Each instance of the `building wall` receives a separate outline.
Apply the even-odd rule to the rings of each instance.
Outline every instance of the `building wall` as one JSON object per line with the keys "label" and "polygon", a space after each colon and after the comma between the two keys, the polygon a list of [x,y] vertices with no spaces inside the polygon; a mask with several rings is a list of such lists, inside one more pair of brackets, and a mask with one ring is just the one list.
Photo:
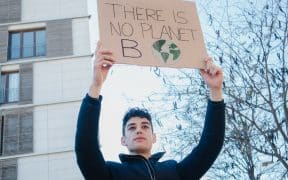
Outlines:
{"label": "building wall", "polygon": [[19,21],[21,20],[21,7],[22,3],[21,0],[1,0],[0,3],[0,23],[5,23]]}
{"label": "building wall", "polygon": [[56,153],[49,155],[42,155],[30,157],[24,157],[18,160],[18,180],[63,180],[79,180],[83,179],[78,169],[73,162],[75,158],[73,152],[64,152],[62,153]]}
{"label": "building wall", "polygon": [[74,138],[70,138],[75,136],[75,130],[78,110],[77,112],[77,108],[79,107],[79,101],[74,103],[61,104],[53,105],[49,105],[38,107],[34,109],[34,117],[35,121],[34,126],[34,153],[57,152],[62,151],[73,150],[74,146]]}
{"label": "building wall", "polygon": [[87,3],[86,0],[40,0],[42,1],[36,0],[22,0],[22,21],[26,22],[27,21],[37,21],[56,19],[62,19],[75,17],[86,16],[88,15],[87,7]]}
{"label": "building wall", "polygon": [[[17,180],[59,180],[79,180],[83,179],[76,162],[74,150],[74,140],[78,113],[80,104],[82,99],[88,90],[92,72],[91,63],[91,50],[95,44],[95,32],[91,35],[96,28],[91,23],[90,14],[94,10],[88,10],[87,0],[5,0],[0,2],[0,72],[11,70],[19,70],[23,74],[20,78],[22,83],[21,87],[28,87],[29,91],[25,90],[21,91],[21,101],[16,103],[0,105],[0,112],[2,115],[15,110],[29,108],[33,114],[33,152],[8,156],[0,156],[0,164],[7,166],[10,164],[17,165],[12,167],[17,170]],[[35,57],[10,61],[7,59],[8,53],[8,36],[10,31],[35,29],[36,28],[45,28],[47,45],[45,57]],[[14,11],[1,11],[8,7]],[[95,11],[92,19],[95,23]],[[5,18],[8,14],[10,18]]]}
{"label": "building wall", "polygon": [[[86,17],[82,18],[72,19],[72,29],[73,47],[73,53],[76,55],[86,55],[91,53],[90,47],[90,42],[92,41],[91,36],[91,34],[94,34],[95,32],[90,33],[89,30],[90,27],[89,26],[90,19]],[[91,24],[92,26],[94,25],[95,27],[95,24]],[[93,45],[92,43],[92,46],[95,46],[95,44]],[[89,43],[87,43],[88,41]]]}
{"label": "building wall", "polygon": [[0,63],[5,62],[7,58],[8,48],[8,35],[9,37],[8,31],[8,27],[7,25],[3,25],[1,26],[0,27]]}
{"label": "building wall", "polygon": [[91,80],[91,61],[89,55],[88,57],[84,57],[67,59],[35,63],[34,66],[34,95],[33,99],[35,104],[42,104],[58,102],[78,100],[83,97],[83,92],[87,92],[87,88]]}

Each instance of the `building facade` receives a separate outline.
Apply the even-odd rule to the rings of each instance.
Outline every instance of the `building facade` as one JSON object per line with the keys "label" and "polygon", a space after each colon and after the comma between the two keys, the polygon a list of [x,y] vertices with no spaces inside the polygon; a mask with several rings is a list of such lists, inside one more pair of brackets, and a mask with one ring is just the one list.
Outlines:
{"label": "building facade", "polygon": [[81,101],[88,89],[91,78],[91,54],[96,42],[96,5],[97,1],[81,0],[0,0],[0,69],[1,73],[0,92],[0,180],[79,180],[83,179],[76,163],[74,151],[74,139],[78,112]]}

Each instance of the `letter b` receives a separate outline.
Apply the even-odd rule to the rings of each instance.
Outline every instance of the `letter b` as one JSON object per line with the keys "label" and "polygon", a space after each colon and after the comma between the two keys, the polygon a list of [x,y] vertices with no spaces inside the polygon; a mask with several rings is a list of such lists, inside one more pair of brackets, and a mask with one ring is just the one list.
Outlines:
{"label": "letter b", "polygon": [[122,52],[123,56],[123,57],[138,58],[142,57],[142,54],[140,50],[136,48],[138,46],[138,42],[134,40],[125,39],[121,39]]}

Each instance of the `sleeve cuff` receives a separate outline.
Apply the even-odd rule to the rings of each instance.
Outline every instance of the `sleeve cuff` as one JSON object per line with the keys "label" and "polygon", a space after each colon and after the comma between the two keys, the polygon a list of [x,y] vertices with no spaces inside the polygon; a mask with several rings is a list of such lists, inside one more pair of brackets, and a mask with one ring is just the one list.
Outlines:
{"label": "sleeve cuff", "polygon": [[213,101],[209,99],[208,102],[208,104],[213,106],[217,108],[222,108],[224,106],[225,107],[224,99],[220,101]]}
{"label": "sleeve cuff", "polygon": [[103,96],[102,98],[102,95],[99,96],[99,98],[94,98],[88,95],[90,94],[87,93],[84,99],[89,103],[94,105],[97,104],[101,104]]}

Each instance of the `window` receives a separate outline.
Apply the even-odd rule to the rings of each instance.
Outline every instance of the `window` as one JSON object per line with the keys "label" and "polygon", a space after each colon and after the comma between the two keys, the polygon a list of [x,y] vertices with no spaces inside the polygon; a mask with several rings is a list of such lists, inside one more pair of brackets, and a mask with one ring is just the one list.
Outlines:
{"label": "window", "polygon": [[1,149],[0,150],[0,156],[4,156],[11,155],[33,152],[33,114],[30,110],[29,112],[24,112],[18,113],[8,114],[4,116],[0,119],[0,126],[1,124],[0,133],[1,131],[0,145]]}
{"label": "window", "polygon": [[0,91],[0,103],[8,103],[15,102],[19,101],[19,72],[8,72],[4,73],[1,73]]}
{"label": "window", "polygon": [[29,31],[17,32],[10,32],[9,35],[9,48],[8,59],[12,60],[14,59],[25,58],[41,56],[45,56],[46,54],[46,30],[42,29],[38,30]]}

